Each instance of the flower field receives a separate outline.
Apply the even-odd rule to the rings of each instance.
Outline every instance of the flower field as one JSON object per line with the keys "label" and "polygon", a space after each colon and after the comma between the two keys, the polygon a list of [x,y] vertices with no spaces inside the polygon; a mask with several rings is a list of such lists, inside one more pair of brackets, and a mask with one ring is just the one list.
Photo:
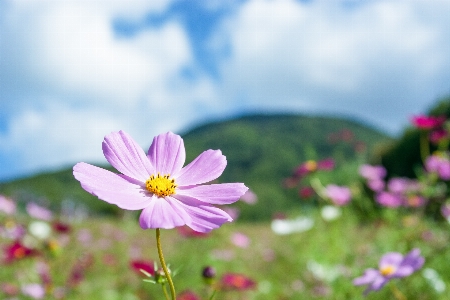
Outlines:
{"label": "flower field", "polygon": [[[247,209],[260,205],[257,191],[248,190],[244,183],[216,183],[225,168],[226,160],[219,150],[206,150],[191,163],[183,167],[185,157],[183,141],[180,136],[170,133],[156,136],[147,154],[124,132],[113,133],[105,137],[103,150],[107,159],[121,174],[115,173],[84,163],[75,164],[74,175],[85,191],[124,210],[115,216],[90,215],[81,213],[74,204],[52,209],[34,201],[19,205],[12,197],[0,195],[0,244],[1,250],[0,299],[285,299],[450,299],[450,286],[450,200],[449,196],[450,160],[448,149],[450,138],[449,122],[442,116],[419,116],[412,119],[412,123],[420,133],[420,151],[421,164],[415,167],[416,177],[396,176],[381,164],[371,164],[366,161],[340,165],[333,156],[319,160],[309,159],[296,166],[289,177],[280,179],[280,184],[297,198],[298,208],[282,211],[272,211],[271,221],[252,222],[239,219],[239,207],[233,204],[245,205]],[[348,139],[351,133],[346,132],[339,138]]]}

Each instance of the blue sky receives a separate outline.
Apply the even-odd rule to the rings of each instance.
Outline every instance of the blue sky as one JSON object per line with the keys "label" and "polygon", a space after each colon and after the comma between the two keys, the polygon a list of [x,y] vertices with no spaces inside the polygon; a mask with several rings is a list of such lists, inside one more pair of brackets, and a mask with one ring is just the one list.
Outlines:
{"label": "blue sky", "polygon": [[0,181],[38,172],[68,166],[79,161],[103,163],[101,143],[105,134],[121,129],[128,131],[145,149],[156,134],[170,130],[179,133],[203,122],[253,112],[296,112],[355,117],[392,134],[397,134],[408,125],[410,116],[424,112],[437,100],[450,94],[450,19],[450,1],[371,1],[367,0],[305,1],[283,0],[279,1],[237,0],[186,1],[164,0],[141,1],[113,0],[22,1],[0,0]]}

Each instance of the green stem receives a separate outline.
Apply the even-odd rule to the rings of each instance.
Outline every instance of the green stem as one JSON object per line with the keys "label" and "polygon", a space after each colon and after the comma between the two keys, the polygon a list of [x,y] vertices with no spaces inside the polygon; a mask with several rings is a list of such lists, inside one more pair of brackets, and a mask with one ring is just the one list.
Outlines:
{"label": "green stem", "polygon": [[391,284],[391,289],[393,294],[395,298],[395,299],[402,300],[407,300],[407,299],[403,293],[399,290],[395,284]]}
{"label": "green stem", "polygon": [[422,161],[424,164],[426,159],[430,154],[429,144],[428,141],[428,131],[421,130],[420,135],[420,152]]}
{"label": "green stem", "polygon": [[164,293],[166,300],[169,300],[169,296],[167,292],[165,284],[162,284],[163,293]]}
{"label": "green stem", "polygon": [[157,247],[160,260],[160,262],[164,271],[165,275],[170,287],[172,298],[172,300],[176,300],[176,295],[174,285],[164,259],[161,246],[160,237],[160,228],[157,228],[156,231],[156,235]]}
{"label": "green stem", "polygon": [[214,289],[209,299],[209,300],[213,300],[214,297],[217,291],[218,290]]}

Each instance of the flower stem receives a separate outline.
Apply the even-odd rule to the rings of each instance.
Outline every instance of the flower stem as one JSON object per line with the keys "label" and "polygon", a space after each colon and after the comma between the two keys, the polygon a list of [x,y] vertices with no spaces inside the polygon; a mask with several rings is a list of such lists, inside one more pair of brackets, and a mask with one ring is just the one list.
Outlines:
{"label": "flower stem", "polygon": [[165,275],[170,287],[171,292],[172,300],[176,300],[176,295],[174,285],[164,259],[161,246],[160,237],[160,228],[157,228],[156,231],[156,235],[157,247],[160,260],[160,262],[164,271]]}
{"label": "flower stem", "polygon": [[398,289],[396,285],[392,284],[391,285],[391,289],[393,294],[395,298],[395,299],[400,300],[407,300],[407,299],[403,293]]}
{"label": "flower stem", "polygon": [[166,300],[170,300],[169,296],[167,292],[165,284],[162,284],[162,289],[165,296]]}

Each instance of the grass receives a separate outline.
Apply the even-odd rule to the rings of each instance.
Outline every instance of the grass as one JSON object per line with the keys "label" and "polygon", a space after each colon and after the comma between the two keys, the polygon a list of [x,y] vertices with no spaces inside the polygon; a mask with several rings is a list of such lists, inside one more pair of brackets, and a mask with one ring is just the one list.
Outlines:
{"label": "grass", "polygon": [[[171,264],[172,269],[180,269],[174,278],[175,286],[178,292],[189,289],[201,294],[205,292],[201,276],[202,267],[213,266],[217,271],[218,277],[227,272],[242,273],[258,282],[257,289],[249,291],[217,292],[216,299],[363,299],[363,287],[352,286],[353,278],[362,275],[365,269],[371,267],[376,268],[380,257],[388,251],[406,253],[415,247],[420,248],[426,259],[424,267],[410,277],[394,280],[380,291],[371,293],[364,299],[395,299],[392,294],[393,284],[409,299],[450,299],[448,288],[442,293],[437,293],[423,275],[423,269],[428,268],[436,270],[446,284],[450,284],[450,257],[448,224],[437,224],[412,215],[401,215],[391,211],[390,218],[384,218],[374,222],[362,223],[348,207],[339,219],[329,222],[324,221],[317,210],[306,211],[315,221],[314,227],[308,231],[286,235],[277,235],[270,229],[270,223],[230,223],[202,238],[187,238],[180,235],[177,230],[162,230],[162,245],[166,261]],[[28,258],[2,266],[0,280],[2,284],[8,283],[17,287],[21,284],[40,281],[36,271],[36,261],[46,261],[50,267],[53,292],[64,287],[72,268],[82,256],[92,255],[92,264],[86,268],[83,280],[74,288],[65,290],[65,299],[163,299],[162,292],[158,285],[143,282],[141,277],[130,268],[129,263],[132,258],[157,259],[155,230],[141,230],[134,215],[125,215],[122,219],[104,218],[89,218],[73,225],[64,245],[62,237],[58,236],[62,246],[58,255],[53,256],[46,252],[41,256]],[[241,248],[233,244],[229,238],[238,231],[249,237],[250,245],[246,248]],[[12,241],[1,239],[0,246],[5,246]],[[20,222],[25,224],[31,220],[22,216]],[[300,215],[301,211],[291,212],[292,216]],[[48,294],[44,299],[53,299]],[[81,242],[80,236],[86,236]]]}

